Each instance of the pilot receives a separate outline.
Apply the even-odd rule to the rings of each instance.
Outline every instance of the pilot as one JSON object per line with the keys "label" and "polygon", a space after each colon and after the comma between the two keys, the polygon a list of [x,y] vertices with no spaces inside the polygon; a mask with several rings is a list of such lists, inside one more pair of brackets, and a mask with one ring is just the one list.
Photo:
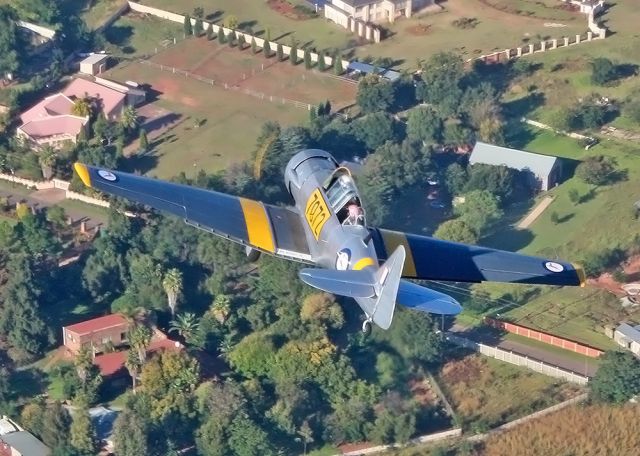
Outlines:
{"label": "pilot", "polygon": [[358,205],[354,203],[350,203],[347,208],[349,212],[345,221],[345,224],[350,225],[364,225],[364,212],[362,208]]}

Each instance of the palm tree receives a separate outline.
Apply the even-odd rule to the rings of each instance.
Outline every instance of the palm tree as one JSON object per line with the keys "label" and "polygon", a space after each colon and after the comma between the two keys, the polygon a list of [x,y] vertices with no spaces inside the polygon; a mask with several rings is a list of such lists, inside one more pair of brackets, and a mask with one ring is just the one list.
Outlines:
{"label": "palm tree", "polygon": [[232,341],[233,337],[230,333],[224,337],[224,339],[220,343],[218,347],[220,354],[219,356],[227,361],[229,354],[233,351],[234,345]]}
{"label": "palm tree", "polygon": [[123,110],[120,121],[125,130],[130,131],[135,130],[138,125],[139,119],[136,111],[134,107],[130,105],[126,105]]}
{"label": "palm tree", "polygon": [[169,269],[165,275],[162,283],[166,293],[167,294],[168,304],[171,311],[172,317],[175,316],[175,308],[177,304],[177,299],[182,289],[182,273],[177,269],[173,268]]}
{"label": "palm tree", "polygon": [[72,108],[72,114],[81,117],[89,117],[92,112],[92,107],[89,98],[85,96],[85,97],[77,99],[74,104]]}
{"label": "palm tree", "polygon": [[39,162],[42,169],[42,173],[45,180],[49,180],[52,176],[53,172],[52,169],[57,159],[57,155],[55,150],[49,145],[43,148],[39,155]]}
{"label": "palm tree", "polygon": [[130,346],[137,352],[137,355],[140,362],[143,365],[146,360],[146,353],[152,337],[152,333],[151,329],[146,326],[141,324],[136,324],[129,332],[128,337]]}
{"label": "palm tree", "polygon": [[134,348],[128,351],[126,362],[125,361],[125,365],[132,379],[132,386],[134,394],[136,391],[137,378],[139,374],[142,364],[141,360],[139,359],[138,354]]}
{"label": "palm tree", "polygon": [[195,314],[191,313],[185,313],[183,314],[179,314],[176,319],[172,320],[170,323],[170,328],[169,332],[176,332],[185,339],[188,344],[194,337],[199,327],[199,323]]}
{"label": "palm tree", "polygon": [[220,324],[224,324],[229,314],[230,310],[230,300],[228,296],[223,294],[216,296],[216,297],[211,307],[211,312],[214,317]]}

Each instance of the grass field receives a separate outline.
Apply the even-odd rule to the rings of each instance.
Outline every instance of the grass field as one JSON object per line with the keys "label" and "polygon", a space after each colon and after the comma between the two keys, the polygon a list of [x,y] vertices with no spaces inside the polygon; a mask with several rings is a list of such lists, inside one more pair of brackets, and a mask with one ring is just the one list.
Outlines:
{"label": "grass field", "polygon": [[100,26],[109,18],[122,6],[123,2],[122,0],[93,0],[91,8],[86,8],[82,11],[81,16],[84,21],[90,29],[95,29]]}
{"label": "grass field", "polygon": [[264,1],[244,0],[219,0],[214,3],[204,0],[184,0],[178,3],[173,0],[151,0],[146,2],[152,6],[182,14],[186,13],[191,14],[195,7],[202,7],[206,18],[220,24],[227,15],[235,15],[239,21],[239,29],[250,27],[256,35],[263,37],[265,29],[270,29],[271,40],[276,40],[288,45],[291,39],[296,39],[300,45],[308,45],[322,49],[341,49],[349,46],[355,44],[355,37],[342,28],[331,23],[327,23],[325,19],[321,17],[304,20],[294,20],[286,17],[271,9]]}
{"label": "grass field", "polygon": [[289,61],[277,62],[276,58],[265,59],[263,54],[254,55],[249,48],[242,50],[202,38],[192,38],[178,43],[153,57],[153,61],[160,64],[179,68],[221,83],[226,83],[242,90],[247,89],[270,96],[287,98],[315,105],[328,99],[335,110],[353,104],[356,96],[357,86],[332,77],[329,72],[323,74],[307,71],[302,63],[292,67]]}
{"label": "grass field", "polygon": [[[508,13],[486,6],[478,0],[454,0],[441,3],[444,8],[443,12],[420,14],[409,19],[401,19],[388,26],[391,36],[377,44],[368,44],[357,49],[357,56],[389,57],[402,61],[402,68],[416,68],[418,59],[425,59],[435,52],[449,50],[468,58],[521,45],[527,41],[536,42],[545,37],[556,38],[583,33],[586,29],[586,19],[583,15],[577,14],[566,17],[567,12],[554,10],[561,17],[551,22],[562,22],[566,27],[557,28],[545,26],[546,21],[533,17],[526,17]],[[474,28],[460,29],[453,25],[453,21],[462,18],[475,18],[479,21]]]}
{"label": "grass field", "polygon": [[[179,115],[179,121],[156,140],[152,141],[153,151],[148,155],[137,158],[134,168],[165,179],[183,171],[192,176],[200,169],[215,171],[249,158],[264,123],[268,121],[278,121],[283,126],[299,124],[309,117],[307,111],[287,104],[265,102],[256,98],[220,88],[209,86],[198,81],[163,72],[139,63],[131,63],[111,70],[107,75],[117,80],[133,80],[149,84],[158,95],[157,105]],[[195,119],[202,119],[206,123],[200,128],[195,128]]]}
{"label": "grass field", "polygon": [[161,50],[168,41],[173,41],[173,37],[182,39],[183,35],[183,30],[182,25],[166,20],[161,19],[150,16],[144,16],[132,14],[128,14],[122,16],[104,32],[105,37],[108,43],[114,46],[109,50],[115,55],[121,57],[135,58],[143,55],[155,53],[156,49]]}
{"label": "grass field", "polygon": [[490,428],[566,399],[578,392],[578,387],[568,384],[559,383],[550,378],[523,368],[473,354],[458,360],[450,361],[444,365],[438,374],[438,378],[456,413],[465,427],[480,431]]}

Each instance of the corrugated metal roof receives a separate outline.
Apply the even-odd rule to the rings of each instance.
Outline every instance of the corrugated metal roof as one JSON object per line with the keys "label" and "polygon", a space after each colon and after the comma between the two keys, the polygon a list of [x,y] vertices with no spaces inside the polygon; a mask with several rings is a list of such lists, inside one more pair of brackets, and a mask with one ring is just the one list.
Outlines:
{"label": "corrugated metal roof", "polygon": [[122,325],[124,328],[128,327],[128,323],[124,316],[117,314],[111,314],[105,316],[85,321],[65,327],[67,331],[73,332],[79,336],[92,333],[97,331],[115,327]]}
{"label": "corrugated metal roof", "polygon": [[631,341],[635,342],[640,343],[640,330],[637,329],[626,323],[622,323],[616,328],[616,332],[618,332]]}
{"label": "corrugated metal roof", "polygon": [[399,72],[380,67],[365,63],[353,61],[348,64],[347,70],[352,70],[367,74],[376,74],[391,81],[398,79],[401,75]]}
{"label": "corrugated metal roof", "polygon": [[481,142],[477,142],[472,152],[469,160],[470,164],[478,163],[499,166],[505,166],[513,169],[524,170],[528,170],[537,176],[548,176],[551,172],[558,158],[553,156],[545,155],[508,148],[489,144]]}
{"label": "corrugated metal roof", "polygon": [[49,456],[51,453],[50,449],[29,432],[25,431],[17,431],[19,432],[14,432],[1,436],[1,440],[17,451],[21,454],[27,456]]}
{"label": "corrugated metal roof", "polygon": [[81,64],[88,64],[93,65],[101,62],[109,57],[107,54],[93,54],[81,61]]}

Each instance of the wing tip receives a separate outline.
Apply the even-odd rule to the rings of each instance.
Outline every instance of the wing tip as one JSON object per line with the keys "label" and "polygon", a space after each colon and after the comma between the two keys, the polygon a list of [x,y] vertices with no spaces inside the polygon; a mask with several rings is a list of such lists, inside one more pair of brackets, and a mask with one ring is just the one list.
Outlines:
{"label": "wing tip", "polygon": [[582,266],[575,264],[571,263],[576,272],[579,282],[579,286],[581,287],[585,287],[586,285],[586,274],[584,269]]}
{"label": "wing tip", "polygon": [[88,169],[87,166],[79,162],[75,162],[73,166],[75,171],[78,175],[82,181],[84,185],[88,187],[92,187],[90,174]]}

